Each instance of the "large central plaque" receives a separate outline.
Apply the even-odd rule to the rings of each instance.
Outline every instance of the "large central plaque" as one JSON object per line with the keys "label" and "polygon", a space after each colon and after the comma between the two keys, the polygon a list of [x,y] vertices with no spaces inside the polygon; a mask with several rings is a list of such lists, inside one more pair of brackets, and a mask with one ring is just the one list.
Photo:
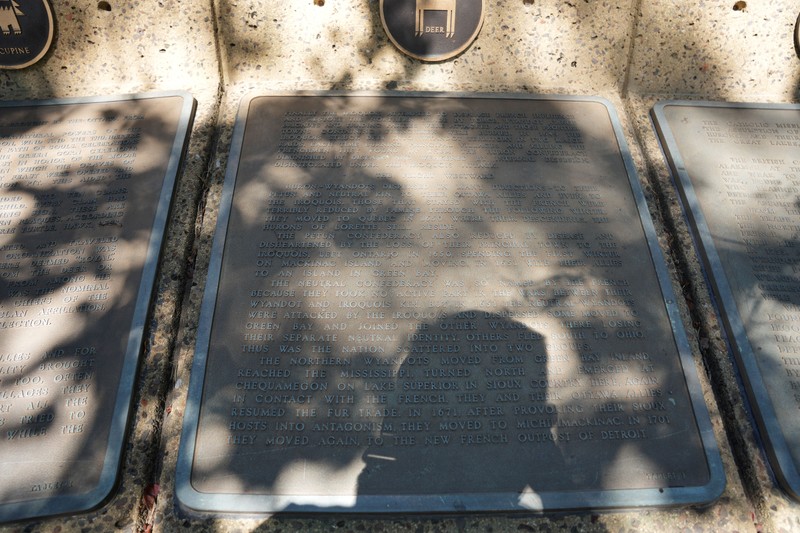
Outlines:
{"label": "large central plaque", "polygon": [[700,246],[723,316],[772,464],[782,486],[796,498],[800,496],[800,271],[800,105],[735,104],[700,102],[664,102],[654,108],[659,133]]}
{"label": "large central plaque", "polygon": [[606,102],[589,98],[476,97],[324,94],[259,96],[243,102],[237,123],[203,309],[179,461],[177,490],[180,503],[193,510],[224,512],[324,511],[393,512],[600,508],[701,502],[715,498],[725,485],[722,469],[651,225],[616,117]]}
{"label": "large central plaque", "polygon": [[0,104],[0,522],[46,515],[84,511],[103,503],[113,489],[125,440],[126,426],[159,253],[177,173],[194,111],[194,101],[187,93],[159,93],[146,95]]}

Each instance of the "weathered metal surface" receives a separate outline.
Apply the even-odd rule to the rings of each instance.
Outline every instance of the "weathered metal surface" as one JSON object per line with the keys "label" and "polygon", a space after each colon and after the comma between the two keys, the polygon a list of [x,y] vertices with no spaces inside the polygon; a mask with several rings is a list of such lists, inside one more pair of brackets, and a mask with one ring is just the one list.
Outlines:
{"label": "weathered metal surface", "polygon": [[115,484],[153,283],[171,196],[194,108],[193,98],[184,93],[159,93],[132,97],[65,100],[0,104],[0,432],[0,458],[0,520],[15,520],[49,514],[72,513],[98,506],[109,494]]}
{"label": "weathered metal surface", "polygon": [[723,489],[724,477],[649,217],[615,116],[607,102],[588,98],[544,98],[366,95],[283,95],[252,98],[241,104],[202,313],[178,470],[178,498],[184,506],[199,511],[267,512],[281,510],[381,512],[603,508],[667,505],[711,500]]}

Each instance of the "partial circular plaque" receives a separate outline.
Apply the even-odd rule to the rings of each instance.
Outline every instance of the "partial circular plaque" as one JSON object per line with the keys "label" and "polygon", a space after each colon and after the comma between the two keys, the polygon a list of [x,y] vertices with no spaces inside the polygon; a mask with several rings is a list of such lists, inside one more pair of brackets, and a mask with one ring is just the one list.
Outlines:
{"label": "partial circular plaque", "polygon": [[54,27],[52,12],[47,0],[0,0],[0,68],[9,69],[19,69],[32,65],[42,58],[48,50],[53,39]]}
{"label": "partial circular plaque", "polygon": [[442,61],[453,57],[464,51],[476,38],[481,28],[486,10],[485,0],[381,0],[380,5],[381,19],[385,30],[391,41],[405,54],[424,61]]}

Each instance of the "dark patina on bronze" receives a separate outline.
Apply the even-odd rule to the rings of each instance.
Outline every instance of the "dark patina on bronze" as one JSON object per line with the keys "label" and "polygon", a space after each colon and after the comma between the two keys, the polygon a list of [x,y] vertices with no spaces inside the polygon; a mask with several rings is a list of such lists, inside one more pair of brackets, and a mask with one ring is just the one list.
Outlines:
{"label": "dark patina on bronze", "polygon": [[476,38],[481,28],[486,10],[485,0],[381,0],[380,5],[381,20],[388,37],[402,52],[414,58],[431,62],[447,60],[463,52]]}
{"label": "dark patina on bronze", "polygon": [[617,117],[608,103],[597,98],[316,93],[256,96],[241,103],[201,314],[177,472],[177,496],[183,508],[205,512],[406,512],[521,511],[675,505],[714,499],[724,487],[724,476],[666,270]]}
{"label": "dark patina on bronze", "polygon": [[45,515],[72,514],[98,507],[111,493],[116,482],[148,311],[156,274],[156,266],[178,169],[194,109],[194,100],[184,92],[28,102],[5,102],[0,105],[0,362],[0,458],[0,522],[28,519]]}
{"label": "dark patina on bronze", "polygon": [[39,61],[48,51],[52,42],[54,33],[54,21],[52,11],[47,0],[30,0],[22,3],[18,0],[0,0],[0,68],[7,69],[19,69],[27,67]]}
{"label": "dark patina on bronze", "polygon": [[657,131],[680,192],[713,288],[720,311],[763,437],[763,442],[779,482],[787,492],[800,500],[800,420],[796,415],[800,402],[800,274],[800,244],[797,231],[800,226],[800,158],[800,105],[780,104],[668,101],[657,104],[653,112]]}

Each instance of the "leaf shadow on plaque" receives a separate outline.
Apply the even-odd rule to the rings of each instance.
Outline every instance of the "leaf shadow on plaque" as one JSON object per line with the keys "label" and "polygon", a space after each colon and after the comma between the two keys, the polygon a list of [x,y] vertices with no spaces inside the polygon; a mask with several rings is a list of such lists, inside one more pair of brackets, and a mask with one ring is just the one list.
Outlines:
{"label": "leaf shadow on plaque", "polygon": [[[33,148],[51,172],[46,177],[43,168],[22,169],[24,158],[16,158],[17,171],[3,176],[0,207],[11,219],[13,232],[0,235],[1,252],[0,303],[3,315],[0,333],[0,421],[3,437],[2,455],[15,467],[15,479],[0,486],[2,502],[27,501],[29,495],[45,498],[80,495],[98,488],[109,440],[124,442],[110,422],[115,409],[120,381],[131,380],[135,391],[135,377],[121,375],[133,323],[133,317],[152,221],[123,218],[128,205],[155,205],[148,193],[156,174],[149,163],[134,167],[132,162],[143,145],[153,142],[172,147],[170,127],[156,119],[139,134],[127,135],[136,124],[122,114],[144,115],[148,108],[136,102],[129,102],[117,109],[113,103],[96,105],[88,110],[82,106],[57,105],[47,109],[4,108],[4,119],[26,121],[42,118],[46,124],[25,129],[13,128],[13,135],[39,135]],[[88,158],[87,136],[73,144],[74,131],[89,119],[128,132],[114,139],[97,129],[97,135],[107,136],[99,157]],[[71,120],[80,125],[64,127]]]}
{"label": "leaf shadow on plaque", "polygon": [[[469,417],[433,416],[434,404],[424,406],[431,414],[428,423],[457,447],[427,438],[405,413],[404,430],[380,409],[397,409],[404,382],[399,372],[417,373],[422,384],[455,380],[435,373],[447,367],[435,349],[455,342],[427,340],[427,334],[453,332],[463,335],[451,355],[482,358],[481,365],[452,365],[474,373],[480,394],[488,393],[488,380],[507,383],[490,394],[517,394],[526,412],[503,411],[509,445],[533,448],[524,469],[512,469],[506,482],[495,477],[495,487],[517,495],[521,509],[537,509],[536,496],[543,493],[702,485],[708,478],[672,333],[622,161],[611,136],[595,124],[565,120],[560,129],[515,143],[503,129],[481,128],[472,101],[435,99],[425,103],[378,97],[367,100],[327,99],[323,110],[336,111],[323,121],[303,114],[307,102],[287,103],[285,109],[265,100],[263,116],[251,102],[253,144],[244,143],[234,198],[269,199],[256,207],[234,201],[226,244],[231,250],[252,249],[252,234],[262,235],[266,260],[258,267],[265,298],[249,305],[284,305],[324,315],[279,315],[275,329],[284,337],[269,344],[268,351],[288,361],[293,378],[262,375],[264,368],[254,367],[249,387],[265,387],[262,395],[279,386],[304,396],[303,402],[259,406],[279,408],[255,427],[231,417],[230,400],[236,393],[228,369],[253,367],[249,346],[212,338],[192,481],[196,491],[279,495],[295,505],[349,508],[397,489],[384,467],[414,478],[434,494],[447,483],[473,483],[469,490],[480,490],[476,472],[465,460],[486,464],[480,448],[493,445],[489,415],[468,429]],[[252,258],[238,253],[227,260],[218,294],[228,294],[254,271]],[[594,149],[593,181],[558,167],[564,153],[581,157],[584,144]],[[564,214],[569,208],[620,211],[620,221],[588,224],[579,217],[552,220],[545,215]],[[244,319],[233,301],[216,308],[215,330],[240,333]],[[301,144],[281,143],[271,125],[288,111],[301,115],[286,128]],[[469,338],[453,324],[473,323],[479,333],[513,332],[514,338]],[[523,160],[535,147],[538,158],[529,165],[507,165],[502,173],[489,170],[504,157]],[[539,455],[569,475],[536,474]],[[314,216],[296,227],[275,214],[298,208],[297,216]],[[556,103],[537,103],[536,112],[548,117],[566,113]],[[487,375],[485,370],[502,366],[525,368],[525,375]],[[307,164],[315,152],[343,165],[332,168]],[[432,449],[417,469],[412,447]],[[493,363],[491,356],[524,357],[521,364]],[[394,438],[420,438],[422,444],[404,448]],[[267,252],[284,248],[279,243],[293,238],[296,252]],[[309,494],[336,498],[336,502],[309,502]],[[466,121],[459,129],[438,112]],[[578,129],[585,142],[561,132]],[[460,387],[472,379],[464,375],[454,377]],[[607,343],[593,336],[604,332],[612,337]],[[388,439],[396,449],[380,454]],[[464,409],[455,399],[446,408]],[[444,168],[441,180],[431,168]],[[508,465],[519,458],[505,453]],[[641,329],[646,341],[633,337]]]}
{"label": "leaf shadow on plaque", "polygon": [[[800,196],[797,185],[798,171],[789,164],[790,151],[779,145],[773,149],[763,141],[756,141],[749,130],[755,123],[772,130],[777,122],[796,124],[800,112],[789,118],[767,109],[730,108],[727,112],[723,109],[710,109],[702,118],[718,121],[722,115],[728,119],[726,135],[734,135],[735,147],[721,145],[715,157],[707,158],[698,145],[686,143],[679,137],[681,155],[691,183],[690,192],[678,183],[684,209],[696,231],[700,214],[708,229],[715,255],[704,247],[709,243],[698,242],[704,261],[704,270],[712,261],[724,279],[714,280],[712,300],[725,326],[725,332],[740,375],[740,386],[748,391],[742,396],[752,403],[759,395],[768,405],[759,405],[757,400],[749,408],[769,419],[777,421],[796,464],[800,462],[800,440],[793,414],[797,402],[786,376],[796,361],[797,328],[794,324],[800,309],[800,294],[796,290],[800,277],[800,229],[793,220],[800,209]],[[756,434],[770,454],[774,453],[774,446],[759,419],[754,426]],[[742,346],[737,346],[736,331],[742,332]],[[689,205],[696,205],[701,213],[692,213]],[[703,108],[697,108],[693,113],[704,113]],[[678,131],[682,122],[673,126]]]}

